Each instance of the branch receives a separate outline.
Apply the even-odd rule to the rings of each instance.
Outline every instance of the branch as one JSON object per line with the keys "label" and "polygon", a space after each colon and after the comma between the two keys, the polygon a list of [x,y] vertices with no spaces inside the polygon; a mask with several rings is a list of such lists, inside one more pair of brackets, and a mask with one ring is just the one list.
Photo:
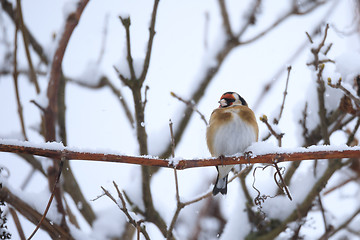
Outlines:
{"label": "branch", "polygon": [[43,223],[49,210],[54,197],[55,196],[56,186],[59,182],[62,171],[63,166],[64,162],[64,159],[62,159],[60,163],[58,175],[56,179],[56,181],[53,187],[50,198],[43,214],[43,215],[40,220],[36,226],[36,227],[32,233],[29,237],[28,240],[29,240],[34,236]]}
{"label": "branch", "polygon": [[21,103],[19,90],[18,83],[18,78],[17,59],[17,43],[18,29],[18,25],[15,26],[14,46],[14,52],[13,57],[14,55],[13,66],[13,75],[14,85],[16,96],[17,105],[18,109],[19,118],[23,136],[25,140],[28,140],[25,127],[23,112],[23,108]]}
{"label": "branch", "polygon": [[228,12],[226,8],[225,1],[223,0],[218,0],[219,4],[223,21],[223,24],[226,30],[227,38],[228,36],[229,40],[234,39],[235,37],[232,31]]}
{"label": "branch", "polygon": [[329,86],[333,88],[337,88],[343,91],[345,95],[352,99],[358,108],[359,106],[360,108],[360,100],[359,98],[355,96],[341,84],[342,80],[341,77],[336,84],[332,84],[331,82],[331,78],[328,78],[328,84],[327,82],[328,86]]}
{"label": "branch", "polygon": [[[58,117],[59,90],[61,89],[62,71],[62,63],[65,52],[71,36],[80,19],[81,15],[89,0],[79,0],[76,10],[68,15],[65,25],[63,33],[58,43],[53,59],[50,72],[50,77],[47,90],[47,95],[49,103],[45,110],[44,114],[45,122],[45,141],[56,141],[56,124]],[[49,186],[51,190],[55,186],[54,194],[57,205],[58,212],[63,214],[61,226],[67,229],[65,218],[66,213],[61,199],[61,191],[60,186],[55,184],[56,180],[56,176],[60,171],[57,164],[54,163],[52,167],[49,167],[48,172],[48,176]]]}
{"label": "branch", "polygon": [[33,144],[26,142],[20,141],[0,140],[0,152],[7,152],[29,154],[52,158],[60,161],[62,157],[71,160],[82,160],[121,163],[136,164],[144,166],[151,166],[171,168],[175,168],[181,170],[189,168],[221,165],[226,165],[258,163],[272,164],[275,159],[278,162],[323,159],[348,158],[360,157],[360,146],[353,147],[343,146],[339,147],[329,146],[312,146],[308,148],[299,148],[291,149],[276,147],[266,144],[261,143],[254,144],[254,148],[258,144],[257,149],[271,148],[272,150],[266,153],[257,153],[254,151],[248,156],[239,155],[239,156],[226,157],[221,160],[217,158],[182,159],[178,160],[164,159],[148,156],[131,156],[113,153],[104,153],[92,151],[81,151],[77,148],[65,147],[61,144],[55,143]]}
{"label": "branch", "polygon": [[180,97],[173,92],[170,92],[171,96],[186,104],[190,109],[191,107],[193,111],[197,112],[200,116],[201,118],[204,122],[207,127],[208,123],[204,115],[197,109],[196,104],[192,101],[186,100]]}
{"label": "branch", "polygon": [[292,68],[293,67],[289,66],[287,68],[287,76],[285,89],[283,95],[284,95],[283,98],[282,104],[280,108],[280,112],[278,117],[276,120],[274,117],[274,123],[277,124],[278,124],[281,118],[284,108],[286,97],[288,93],[287,91],[288,87],[288,85],[290,74]]}
{"label": "branch", "polygon": [[50,78],[47,92],[47,96],[49,100],[49,105],[46,110],[45,118],[46,132],[46,141],[55,141],[55,125],[57,109],[57,102],[58,98],[57,94],[60,81],[61,73],[61,68],[64,55],[70,38],[74,30],[78,23],[82,13],[87,4],[89,0],[80,0],[77,7],[76,11],[69,15],[67,19],[63,34],[60,39],[56,50],[54,55],[50,73]]}
{"label": "branch", "polygon": [[100,89],[106,86],[110,88],[112,92],[116,97],[119,101],[132,128],[134,129],[135,127],[135,122],[132,114],[129,108],[129,105],[123,95],[120,89],[116,87],[115,86],[110,80],[107,76],[102,76],[98,82],[97,80],[97,84],[90,84],[85,81],[82,79],[74,79],[66,77],[66,81],[71,82],[78,85],[86,88],[95,89]]}
{"label": "branch", "polygon": [[126,203],[116,183],[113,180],[113,184],[117,191],[119,198],[121,201],[121,206],[119,203],[111,194],[110,192],[105,189],[106,188],[101,187],[104,192],[105,195],[111,199],[126,216],[128,218],[128,222],[135,227],[138,231],[138,236],[140,231],[143,234],[145,238],[145,239],[149,240],[150,238],[145,228],[146,227],[142,227],[141,224],[144,220],[142,220],[136,221],[130,214],[126,206]]}
{"label": "branch", "polygon": [[30,79],[35,85],[36,91],[39,95],[40,91],[40,88],[37,79],[35,71],[33,65],[30,53],[29,47],[30,43],[29,45],[28,35],[26,33],[23,17],[22,11],[21,2],[20,0],[17,0],[17,11],[19,19],[20,27],[22,33],[25,50],[26,56],[28,61],[30,73]]}
{"label": "branch", "polygon": [[147,50],[143,66],[143,68],[140,78],[139,76],[140,86],[144,82],[147,74],[150,63],[151,54],[152,50],[153,40],[156,33],[155,30],[155,24],[157,15],[157,11],[159,2],[159,0],[155,0],[154,3],[149,30],[149,37],[148,41]]}
{"label": "branch", "polygon": [[[8,203],[26,218],[31,222],[36,225],[40,220],[42,218],[42,214],[41,214],[35,210],[25,202],[17,196],[12,193],[8,188],[4,187],[0,189],[0,199]],[[41,226],[41,228],[45,231],[50,235],[52,239],[58,239],[60,235],[62,240],[63,239],[73,239],[71,235],[65,231],[62,227],[52,221],[49,221],[49,220],[45,218]]]}

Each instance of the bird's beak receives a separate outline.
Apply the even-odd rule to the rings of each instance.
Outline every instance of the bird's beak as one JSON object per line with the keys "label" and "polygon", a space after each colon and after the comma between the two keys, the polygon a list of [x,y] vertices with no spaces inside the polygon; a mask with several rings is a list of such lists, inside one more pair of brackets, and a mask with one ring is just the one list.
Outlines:
{"label": "bird's beak", "polygon": [[227,101],[225,99],[221,99],[219,102],[220,106],[222,107],[226,107],[227,105]]}

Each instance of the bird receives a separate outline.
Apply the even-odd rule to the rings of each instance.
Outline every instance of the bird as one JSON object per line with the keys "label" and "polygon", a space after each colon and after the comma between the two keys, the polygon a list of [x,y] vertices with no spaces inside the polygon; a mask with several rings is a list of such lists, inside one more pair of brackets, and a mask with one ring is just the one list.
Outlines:
{"label": "bird", "polygon": [[[219,107],[212,111],[206,133],[206,139],[208,148],[212,156],[223,160],[224,156],[229,155],[233,155],[237,153],[242,153],[254,142],[258,141],[258,126],[254,112],[249,108],[247,102],[237,92],[225,92],[221,97],[219,103]],[[212,192],[215,197],[219,192],[223,195],[227,194],[227,188],[228,174],[235,165],[222,165],[216,166],[218,173],[215,185]]]}

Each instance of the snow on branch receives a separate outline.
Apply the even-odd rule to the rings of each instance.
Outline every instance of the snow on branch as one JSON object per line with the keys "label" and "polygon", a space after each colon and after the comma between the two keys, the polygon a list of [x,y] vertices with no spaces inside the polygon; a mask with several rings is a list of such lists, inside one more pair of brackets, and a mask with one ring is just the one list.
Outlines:
{"label": "snow on branch", "polygon": [[121,163],[136,164],[146,166],[152,166],[174,168],[181,170],[189,168],[222,165],[244,164],[251,163],[267,163],[304,160],[325,159],[350,158],[360,157],[360,146],[350,147],[345,145],[335,146],[313,146],[306,148],[284,148],[276,147],[267,143],[261,142],[253,144],[248,148],[246,153],[233,156],[228,156],[221,160],[217,158],[181,159],[183,158],[167,159],[162,159],[151,156],[130,156],[112,152],[83,150],[73,147],[66,147],[59,143],[54,142],[50,143],[37,144],[24,141],[10,140],[0,140],[0,152],[23,153],[52,158],[60,161],[62,157],[69,160],[83,160]]}

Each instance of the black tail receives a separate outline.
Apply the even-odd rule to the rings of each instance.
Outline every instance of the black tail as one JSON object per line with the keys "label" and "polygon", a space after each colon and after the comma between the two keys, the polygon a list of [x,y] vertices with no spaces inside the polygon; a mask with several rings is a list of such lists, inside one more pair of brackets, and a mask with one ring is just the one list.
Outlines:
{"label": "black tail", "polygon": [[219,192],[223,195],[227,194],[227,189],[228,175],[225,175],[227,176],[221,179],[219,179],[219,175],[218,174],[217,179],[215,185],[212,192],[214,196],[218,194]]}

